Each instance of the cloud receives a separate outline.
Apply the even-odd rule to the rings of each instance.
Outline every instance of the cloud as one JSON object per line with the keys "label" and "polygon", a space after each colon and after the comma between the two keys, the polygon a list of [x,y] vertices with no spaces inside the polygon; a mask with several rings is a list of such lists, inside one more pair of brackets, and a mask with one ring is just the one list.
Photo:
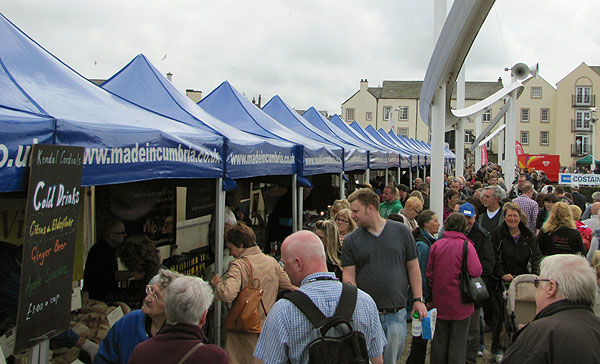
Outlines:
{"label": "cloud", "polygon": [[[337,0],[323,1],[262,0],[258,1],[226,0],[215,2],[184,0],[172,1],[156,0],[150,5],[140,0],[107,0],[100,2],[57,0],[50,1],[20,0],[3,4],[3,14],[50,51],[87,78],[109,78],[139,53],[144,53],[162,73],[174,73],[174,83],[181,91],[190,88],[209,92],[226,79],[250,98],[262,95],[263,103],[277,93],[292,107],[305,109],[311,106],[339,114],[340,104],[357,90],[360,79],[367,78],[372,86],[379,85],[385,80],[423,80],[433,48],[433,5],[431,1]],[[594,26],[593,15],[600,13],[600,2],[580,2],[574,7],[572,1],[558,0],[543,2],[528,0],[504,0],[496,2],[475,42],[467,59],[467,79],[492,81],[501,76],[505,79],[511,77],[502,70],[517,62],[540,63],[541,75],[553,85],[583,61],[592,66],[600,63],[600,28]]]}

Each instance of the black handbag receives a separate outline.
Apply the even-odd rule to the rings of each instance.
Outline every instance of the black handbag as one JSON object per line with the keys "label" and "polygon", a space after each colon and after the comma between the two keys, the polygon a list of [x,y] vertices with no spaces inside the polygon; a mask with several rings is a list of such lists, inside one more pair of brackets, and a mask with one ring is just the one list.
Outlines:
{"label": "black handbag", "polygon": [[461,271],[460,274],[460,284],[462,303],[472,303],[479,304],[488,299],[489,295],[486,285],[481,277],[472,278],[469,274],[467,264],[467,240],[465,239],[463,246]]}

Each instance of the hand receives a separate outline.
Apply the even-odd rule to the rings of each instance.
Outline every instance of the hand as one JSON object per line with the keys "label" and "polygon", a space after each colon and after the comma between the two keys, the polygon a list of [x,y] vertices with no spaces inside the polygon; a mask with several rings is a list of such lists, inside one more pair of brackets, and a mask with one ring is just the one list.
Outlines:
{"label": "hand", "polygon": [[219,274],[215,274],[213,278],[211,279],[210,283],[213,287],[217,285],[217,284],[222,282],[222,280]]}
{"label": "hand", "polygon": [[411,317],[414,312],[418,312],[421,320],[425,317],[427,317],[427,308],[423,302],[418,301],[413,303],[413,308],[411,312]]}
{"label": "hand", "polygon": [[502,276],[502,278],[504,281],[511,282],[514,278],[512,274],[506,274]]}

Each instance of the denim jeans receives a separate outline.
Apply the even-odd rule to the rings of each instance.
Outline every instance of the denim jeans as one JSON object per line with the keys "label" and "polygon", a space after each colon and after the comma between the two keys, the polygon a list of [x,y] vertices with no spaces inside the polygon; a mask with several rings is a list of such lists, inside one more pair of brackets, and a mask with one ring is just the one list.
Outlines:
{"label": "denim jeans", "polygon": [[389,314],[379,314],[379,319],[386,337],[387,342],[384,348],[383,357],[383,364],[396,364],[401,357],[404,345],[406,339],[407,325],[406,319],[407,313],[406,309],[402,309],[397,312]]}

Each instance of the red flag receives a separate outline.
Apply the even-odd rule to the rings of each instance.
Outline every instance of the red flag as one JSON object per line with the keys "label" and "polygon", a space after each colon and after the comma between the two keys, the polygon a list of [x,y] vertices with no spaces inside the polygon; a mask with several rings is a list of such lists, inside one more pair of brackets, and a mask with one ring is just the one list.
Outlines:
{"label": "red flag", "polygon": [[526,154],[524,152],[524,150],[520,142],[519,141],[515,141],[515,152],[518,159],[518,156]]}
{"label": "red flag", "polygon": [[481,165],[483,166],[487,166],[488,162],[488,158],[487,149],[485,145],[482,145],[481,148]]}

